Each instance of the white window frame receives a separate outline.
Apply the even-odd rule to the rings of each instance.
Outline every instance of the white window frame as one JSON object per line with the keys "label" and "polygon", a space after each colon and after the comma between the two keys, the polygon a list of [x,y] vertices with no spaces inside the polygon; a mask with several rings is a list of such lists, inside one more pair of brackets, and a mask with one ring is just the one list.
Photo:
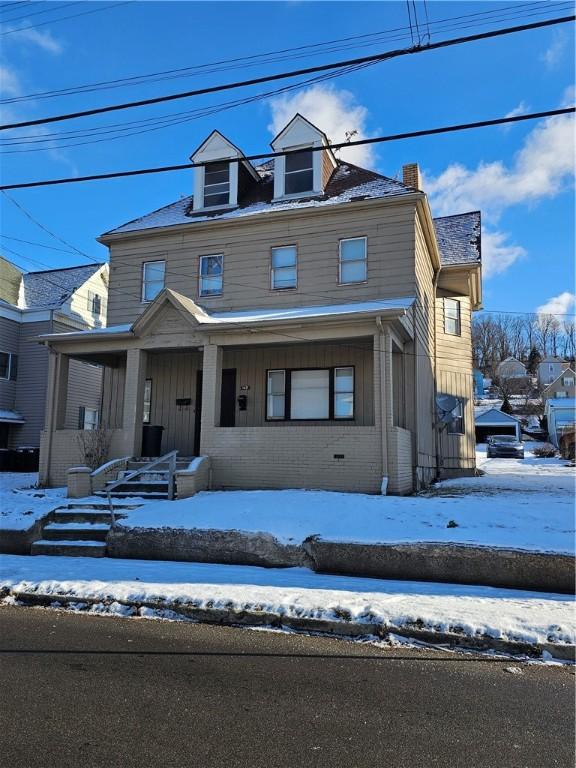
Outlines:
{"label": "white window frame", "polygon": [[[7,370],[6,376],[0,376],[0,380],[5,381],[15,381],[17,376],[17,366],[18,356],[16,353],[8,352],[4,350],[0,350],[0,354],[7,355],[8,359]],[[13,375],[14,368],[16,370],[16,374]],[[14,360],[16,360],[16,365],[14,365]]]}
{"label": "white window frame", "polygon": [[[88,302],[88,311],[92,314],[98,316],[101,314],[102,302],[102,297],[97,293],[88,289],[87,304]],[[99,308],[95,309],[95,304],[96,302]]]}
{"label": "white window frame", "polygon": [[[202,175],[202,192],[203,208],[212,209],[226,208],[230,206],[231,198],[231,191],[233,182],[231,168],[231,163],[227,160],[216,160],[204,166],[204,172]],[[223,164],[227,166],[228,174],[228,181],[215,184],[206,184],[206,170],[209,170],[211,165],[217,165],[219,164]],[[226,203],[221,202],[211,205],[207,204],[206,200],[207,194],[207,188],[218,186],[226,183],[228,184],[228,198]],[[224,192],[214,193],[217,194],[224,194]]]}
{"label": "white window frame", "polygon": [[[286,369],[269,369],[267,372],[266,395],[266,420],[273,421],[284,421],[286,418]],[[271,374],[279,374],[280,372],[283,376],[283,392],[275,392],[271,391],[272,378]],[[283,402],[282,415],[271,415],[273,411],[271,404],[275,397],[283,397]]]}
{"label": "white window frame", "polygon": [[[286,152],[292,152],[294,156],[299,155],[303,155],[307,152],[310,152],[311,163],[310,167],[300,169],[291,171],[287,171],[287,161],[291,154],[284,155],[283,171],[284,175],[284,196],[291,198],[295,198],[312,194],[315,188],[315,176],[316,172],[315,163],[315,156],[316,152],[313,151],[311,146],[294,147]],[[286,182],[288,177],[298,174],[308,173],[311,172],[311,186],[307,189],[295,192],[288,192]]]}
{"label": "white window frame", "polygon": [[[141,299],[143,303],[148,303],[152,302],[165,286],[166,264],[166,259],[161,259],[159,260],[147,261],[142,263],[142,270],[141,283],[142,281]],[[158,280],[146,280],[146,269],[148,265],[157,265],[162,263],[163,267],[163,274],[162,281]],[[156,284],[160,285],[161,281],[161,286],[154,296],[150,298],[146,298],[146,287],[152,284]]]}
{"label": "white window frame", "polygon": [[566,387],[573,387],[574,385],[574,377],[569,376],[571,377],[563,377],[563,386]]}
{"label": "white window frame", "polygon": [[[444,332],[448,335],[461,336],[461,304],[460,300],[452,298],[444,298]],[[449,305],[451,304],[455,305],[456,311],[456,316],[449,315]],[[455,321],[455,331],[448,328],[448,320]]]}
{"label": "white window frame", "polygon": [[[367,236],[344,238],[339,240],[339,260],[338,283],[340,285],[353,285],[366,283],[368,279],[368,257]],[[360,241],[360,240],[364,241],[364,255],[362,258],[343,261],[342,256],[342,244],[347,242]],[[356,263],[357,262],[364,262],[364,276],[362,280],[343,281],[342,274],[342,264]]]}
{"label": "white window frame", "polygon": [[[333,399],[333,412],[334,420],[351,420],[355,418],[355,368],[354,366],[336,366],[334,370]],[[336,404],[338,399],[338,395],[352,395],[352,414],[345,416],[338,416],[336,410],[337,412]],[[337,390],[337,372],[343,370],[351,371],[352,386],[352,390]]]}
{"label": "white window frame", "polygon": [[[298,250],[297,245],[293,244],[288,245],[278,246],[271,247],[270,285],[272,290],[276,290],[280,291],[287,290],[293,290],[297,288],[298,282]],[[288,249],[293,249],[294,253],[294,264],[285,266],[277,267],[274,266],[274,252]],[[294,270],[294,284],[285,286],[275,284],[277,273],[281,273],[285,270]]]}
{"label": "white window frame", "polygon": [[99,425],[99,409],[86,407],[85,406],[83,416],[83,429],[86,431],[92,431],[97,429]]}
{"label": "white window frame", "polygon": [[[198,272],[198,296],[205,298],[210,298],[224,295],[223,294],[224,262],[224,256],[221,252],[220,254],[213,254],[203,255],[199,257]],[[202,264],[205,259],[213,259],[216,258],[221,258],[221,272],[219,276],[203,276],[202,271]],[[202,282],[203,278],[208,280],[215,279],[215,277],[220,277],[220,290],[217,292],[204,293],[202,287]]]}
{"label": "white window frame", "polygon": [[449,434],[458,435],[465,435],[464,408],[464,401],[458,398],[458,403],[452,411],[453,421],[448,423],[447,430]]}
{"label": "white window frame", "polygon": [[[350,365],[332,367],[269,369],[266,373],[266,410],[265,415],[266,421],[314,422],[319,421],[353,421],[356,417],[356,403],[355,392],[356,386],[355,365]],[[319,371],[328,373],[328,382],[326,403],[328,416],[292,417],[294,397],[293,380],[294,374]],[[352,415],[338,416],[336,412],[337,395],[352,395]],[[336,391],[336,372],[340,370],[347,370],[351,371],[352,390]],[[283,416],[272,415],[271,398],[283,396]],[[272,374],[283,373],[283,392],[271,392]]]}

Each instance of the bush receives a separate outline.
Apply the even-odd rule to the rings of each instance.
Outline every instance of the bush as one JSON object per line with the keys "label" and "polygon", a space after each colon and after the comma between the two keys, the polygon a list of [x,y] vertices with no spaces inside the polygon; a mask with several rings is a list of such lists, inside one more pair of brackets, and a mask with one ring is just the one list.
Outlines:
{"label": "bush", "polygon": [[533,449],[533,454],[540,458],[551,458],[555,457],[557,452],[555,447],[549,443],[545,443]]}

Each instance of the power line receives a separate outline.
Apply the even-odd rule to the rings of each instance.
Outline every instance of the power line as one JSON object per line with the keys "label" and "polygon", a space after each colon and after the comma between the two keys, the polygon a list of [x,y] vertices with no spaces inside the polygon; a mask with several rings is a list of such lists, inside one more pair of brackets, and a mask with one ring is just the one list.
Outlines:
{"label": "power line", "polygon": [[[63,21],[98,12],[106,11],[119,6],[128,4],[131,0],[125,0],[121,2],[114,3],[105,7],[100,7],[63,17],[58,18],[32,25],[29,25],[15,29],[8,30],[4,32],[0,32],[0,37],[13,34],[24,32],[28,30],[33,29],[50,24],[54,24]],[[8,23],[11,20],[7,20]]]}
{"label": "power line", "polygon": [[53,7],[33,12],[34,13],[27,13],[21,16],[13,17],[8,19],[2,18],[1,23],[11,24],[16,21],[38,15],[53,12],[57,10],[60,10],[74,4],[73,2],[69,2],[61,5],[57,5]]}
{"label": "power line", "polygon": [[[236,70],[242,67],[259,65],[264,58],[265,63],[287,59],[301,58],[353,47],[365,47],[378,44],[383,36],[389,38],[394,32],[405,32],[409,27],[397,27],[377,32],[339,38],[326,41],[234,58],[219,60],[209,63],[161,71],[104,81],[35,93],[0,100],[0,103],[11,103],[33,99],[50,98],[75,94],[143,84],[147,81],[156,82],[160,80],[174,79],[218,71]],[[547,3],[544,8],[542,2],[527,2],[490,10],[440,19],[430,23],[435,26],[449,22],[455,22],[441,29],[478,26],[478,19],[482,19],[481,24],[514,18],[521,18],[572,9],[572,3],[568,2]],[[462,20],[476,18],[477,23],[468,23]],[[496,19],[488,18],[495,14],[506,14]],[[408,35],[395,36],[395,39],[405,39]]]}
{"label": "power line", "polygon": [[384,61],[401,56],[429,51],[525,31],[571,22],[575,21],[576,15],[549,19],[513,27],[490,31],[415,47],[408,49],[399,49],[343,61],[336,62],[240,81],[197,89],[189,91],[85,110],[15,123],[0,125],[0,130],[4,130],[56,122],[121,110],[171,101],[259,84],[283,79],[372,62]]}
{"label": "power line", "polygon": [[[331,144],[324,146],[306,148],[289,152],[270,152],[244,156],[238,161],[232,159],[231,162],[236,162],[267,159],[303,152],[323,151],[327,148],[334,150],[364,145],[368,145],[454,132],[513,123],[574,113],[576,107],[568,107],[559,109],[500,118],[476,122],[415,131]],[[70,177],[4,185],[0,186],[0,191],[75,183],[99,180],[185,170],[198,167],[202,167],[210,163],[190,163],[133,170],[89,175],[80,177]]]}
{"label": "power line", "polygon": [[72,255],[74,252],[70,250],[56,247],[36,242],[10,236],[4,234],[0,234],[1,238],[25,244],[57,251],[63,252]]}

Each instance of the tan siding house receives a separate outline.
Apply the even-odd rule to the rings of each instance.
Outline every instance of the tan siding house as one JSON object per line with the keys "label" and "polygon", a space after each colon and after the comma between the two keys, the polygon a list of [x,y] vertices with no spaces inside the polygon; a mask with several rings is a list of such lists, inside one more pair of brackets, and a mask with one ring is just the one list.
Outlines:
{"label": "tan siding house", "polygon": [[[411,493],[440,475],[474,472],[473,395],[470,316],[481,304],[480,215],[476,212],[434,220],[414,164],[403,183],[335,159],[324,134],[298,114],[272,142],[273,149],[285,154],[255,169],[236,146],[215,130],[191,156],[196,163],[194,195],[106,233],[99,239],[110,248],[110,285],[107,329],[44,338],[52,353],[50,388],[54,405],[48,415],[42,444],[41,473],[44,483],[65,483],[67,468],[79,462],[64,396],[72,360],[92,361],[104,366],[102,422],[111,434],[110,458],[143,457],[143,432],[150,426],[162,426],[161,454],[176,449],[181,457],[210,457],[210,488],[316,488],[374,493]],[[449,414],[439,410],[438,402],[451,404]]]}

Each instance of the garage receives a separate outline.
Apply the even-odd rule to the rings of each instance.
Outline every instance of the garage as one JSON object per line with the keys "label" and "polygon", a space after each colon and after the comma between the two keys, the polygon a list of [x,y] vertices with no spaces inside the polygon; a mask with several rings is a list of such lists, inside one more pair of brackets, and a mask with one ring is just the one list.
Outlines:
{"label": "garage", "polygon": [[482,443],[486,442],[487,438],[492,435],[510,435],[515,436],[519,441],[521,434],[521,426],[519,421],[514,416],[504,413],[494,406],[475,407],[475,427],[476,443]]}

